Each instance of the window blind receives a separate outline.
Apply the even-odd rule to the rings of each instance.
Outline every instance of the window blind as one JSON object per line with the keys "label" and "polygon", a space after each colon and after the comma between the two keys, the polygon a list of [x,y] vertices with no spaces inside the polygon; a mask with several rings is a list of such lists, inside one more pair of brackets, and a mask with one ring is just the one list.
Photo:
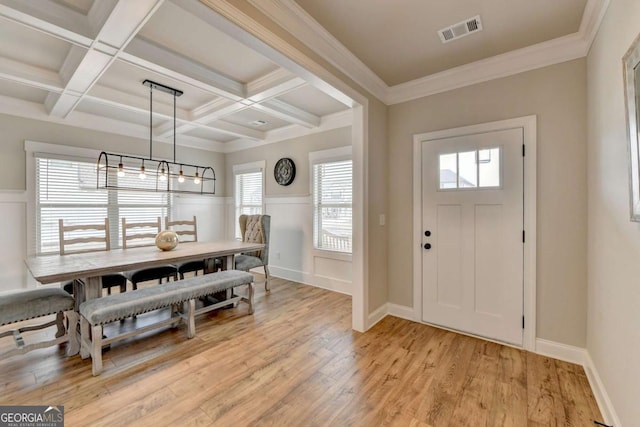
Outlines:
{"label": "window blind", "polygon": [[351,253],[352,249],[352,160],[339,161],[313,164],[312,172],[314,243],[314,247],[319,249]]}
{"label": "window blind", "polygon": [[[259,171],[254,171],[235,174],[235,184],[236,218],[243,214],[251,215],[258,214],[262,214],[263,198],[263,174],[261,170]],[[236,237],[240,239],[241,235],[239,227],[236,220]]]}
{"label": "window blind", "polygon": [[[58,220],[63,218],[65,225],[102,223],[105,217],[109,218],[112,248],[121,247],[120,225],[122,216],[132,222],[156,220],[158,216],[163,217],[170,213],[171,197],[168,193],[144,192],[109,191],[96,190],[96,164],[92,161],[69,160],[58,158],[51,158],[37,154],[35,160],[36,196],[36,238],[35,247],[38,254],[59,252],[59,239]],[[69,237],[82,237],[91,236],[93,232],[87,231],[78,231]],[[102,248],[103,244],[89,244],[83,249]],[[155,182],[148,180],[149,188],[155,190]],[[118,179],[140,179],[132,176]],[[73,249],[81,249],[75,245]]]}

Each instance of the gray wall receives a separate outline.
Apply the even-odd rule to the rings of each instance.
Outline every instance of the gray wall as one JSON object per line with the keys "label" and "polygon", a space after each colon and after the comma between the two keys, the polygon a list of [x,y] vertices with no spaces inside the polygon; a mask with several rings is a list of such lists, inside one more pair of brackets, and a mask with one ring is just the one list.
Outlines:
{"label": "gray wall", "polygon": [[621,426],[636,426],[640,421],[640,332],[640,224],[629,221],[629,186],[627,140],[621,59],[640,30],[640,2],[636,0],[616,0],[611,2],[587,61],[589,107],[588,112],[588,201],[588,321],[587,348],[619,417]]}
{"label": "gray wall", "polygon": [[586,61],[581,59],[420,99],[389,107],[389,176],[389,243],[389,301],[396,304],[412,306],[412,141],[414,134],[536,114],[538,121],[537,211],[537,337],[583,347],[586,343],[586,211],[587,204],[586,175]]}
{"label": "gray wall", "polygon": [[[0,126],[2,130],[0,138],[0,189],[21,190],[26,190],[26,179],[24,141],[27,140],[102,150],[112,152],[148,156],[149,150],[148,140],[146,140],[41,121],[0,114]],[[177,151],[178,160],[205,166],[212,166],[217,174],[217,196],[224,196],[224,154],[178,146]],[[173,147],[169,144],[154,142],[154,157],[173,158]]]}
{"label": "gray wall", "polygon": [[[295,138],[284,141],[226,154],[225,158],[226,166],[225,172],[226,192],[229,196],[233,195],[233,166],[244,163],[265,160],[265,196],[298,196],[310,194],[309,171],[309,152],[345,146],[351,146],[351,128],[347,127]],[[296,165],[296,175],[294,181],[289,186],[282,186],[276,183],[273,172],[275,164],[281,157],[290,157]]]}

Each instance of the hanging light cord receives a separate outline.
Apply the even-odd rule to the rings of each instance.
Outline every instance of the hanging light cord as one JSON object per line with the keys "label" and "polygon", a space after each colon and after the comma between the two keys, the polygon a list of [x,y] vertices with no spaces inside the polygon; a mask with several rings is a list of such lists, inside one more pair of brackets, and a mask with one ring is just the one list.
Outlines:
{"label": "hanging light cord", "polygon": [[152,144],[153,120],[152,116],[153,114],[153,85],[150,85],[150,115],[149,138],[150,144],[149,153],[149,159],[153,159],[152,153],[152,149],[153,143]]}

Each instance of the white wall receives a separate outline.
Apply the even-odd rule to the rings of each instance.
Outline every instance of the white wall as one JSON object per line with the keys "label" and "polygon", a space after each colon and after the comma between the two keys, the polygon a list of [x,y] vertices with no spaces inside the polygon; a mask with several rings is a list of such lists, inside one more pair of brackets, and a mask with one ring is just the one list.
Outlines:
{"label": "white wall", "polygon": [[[271,215],[271,225],[269,259],[270,272],[275,276],[344,293],[351,294],[352,265],[350,260],[341,260],[327,257],[313,250],[312,209],[310,191],[309,152],[351,145],[351,128],[341,128],[228,154],[225,159],[226,169],[227,194],[232,194],[233,170],[234,165],[265,160],[265,213]],[[292,158],[296,166],[296,177],[292,184],[286,187],[276,184],[273,172],[274,164],[282,157]],[[232,238],[236,220],[234,211],[233,200],[229,197],[227,211],[227,236]]]}
{"label": "white wall", "polygon": [[587,347],[620,420],[614,420],[616,427],[640,425],[640,224],[629,221],[629,184],[627,143],[623,86],[622,58],[634,39],[640,32],[640,0],[612,0],[587,60],[588,92],[588,305]]}

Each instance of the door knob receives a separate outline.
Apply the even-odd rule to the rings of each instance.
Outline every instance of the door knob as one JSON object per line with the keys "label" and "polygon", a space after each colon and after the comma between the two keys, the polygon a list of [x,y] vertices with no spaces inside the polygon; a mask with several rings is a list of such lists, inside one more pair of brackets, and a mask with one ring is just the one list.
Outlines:
{"label": "door knob", "polygon": [[424,245],[424,249],[428,250],[431,249],[431,244],[429,243],[425,243]]}
{"label": "door knob", "polygon": [[425,237],[426,236],[427,237],[431,236],[431,231],[427,230],[424,232]]}

